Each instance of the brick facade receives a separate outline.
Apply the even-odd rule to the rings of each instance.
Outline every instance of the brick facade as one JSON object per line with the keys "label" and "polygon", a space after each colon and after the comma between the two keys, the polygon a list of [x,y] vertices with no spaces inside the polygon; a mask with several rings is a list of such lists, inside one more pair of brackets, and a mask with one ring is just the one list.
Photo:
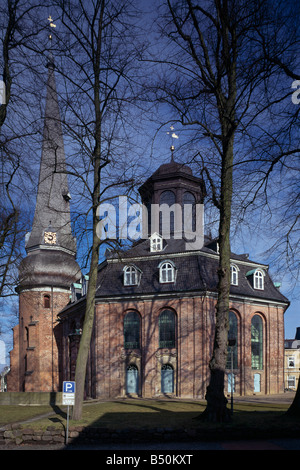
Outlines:
{"label": "brick facade", "polygon": [[[98,302],[96,306],[94,331],[88,368],[87,395],[99,398],[126,397],[126,375],[128,366],[135,365],[138,371],[138,395],[147,398],[162,396],[161,383],[161,369],[164,364],[172,365],[174,373],[174,393],[165,395],[183,398],[204,398],[209,378],[209,361],[212,353],[214,332],[214,316],[216,300],[215,296],[201,295],[191,297],[138,300],[134,301]],[[231,302],[231,310],[235,313],[238,323],[238,337],[237,341],[238,355],[237,366],[234,370],[235,395],[273,394],[282,392],[284,387],[284,372],[283,368],[284,348],[284,308],[279,305],[264,305],[257,303]],[[176,348],[159,348],[159,315],[165,308],[174,310],[176,317]],[[254,315],[259,315],[263,323],[263,364],[261,369],[256,370],[251,367],[251,320]],[[123,328],[125,315],[130,311],[136,311],[140,317],[140,349],[125,349]],[[75,317],[79,320],[83,312],[77,309],[76,313],[70,308],[69,315],[62,319],[65,333]],[[66,348],[71,348],[75,341],[64,333],[64,341],[68,344]],[[254,384],[255,374],[259,375],[259,390],[255,391]],[[232,372],[228,369],[225,378],[225,393],[228,393],[228,374]],[[63,359],[69,361],[69,366],[63,369],[68,371],[74,351],[68,357],[65,355]],[[71,378],[67,373],[62,380]],[[78,346],[80,336],[76,336]]]}
{"label": "brick facade", "polygon": [[58,364],[59,346],[61,340],[59,331],[56,327],[58,319],[57,315],[68,302],[70,297],[69,290],[54,288],[33,289],[20,292],[19,299],[19,318],[20,322],[14,329],[14,348],[11,352],[11,371],[7,378],[9,391],[41,391],[45,392],[54,391],[60,391]]}

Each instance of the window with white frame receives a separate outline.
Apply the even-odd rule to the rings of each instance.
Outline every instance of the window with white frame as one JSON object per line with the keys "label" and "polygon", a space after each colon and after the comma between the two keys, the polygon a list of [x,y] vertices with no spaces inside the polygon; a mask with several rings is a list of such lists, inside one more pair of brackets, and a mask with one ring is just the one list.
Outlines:
{"label": "window with white frame", "polygon": [[288,376],[287,380],[287,384],[288,388],[294,388],[292,389],[296,388],[296,377],[294,376]]}
{"label": "window with white frame", "polygon": [[263,290],[264,288],[264,274],[261,270],[257,269],[254,273],[253,278],[253,287],[256,289]]}
{"label": "window with white frame", "polygon": [[295,366],[295,360],[294,356],[288,356],[288,367],[290,368],[294,368]]}
{"label": "window with white frame", "polygon": [[164,261],[160,263],[159,268],[159,282],[162,283],[168,283],[173,282],[175,281],[176,269],[174,264],[170,261]]}
{"label": "window with white frame", "polygon": [[163,247],[163,239],[158,233],[154,233],[150,238],[150,251],[153,252],[157,252],[162,251]]}
{"label": "window with white frame", "polygon": [[231,285],[238,285],[238,267],[236,265],[232,264],[230,267],[231,283]]}
{"label": "window with white frame", "polygon": [[125,266],[123,270],[124,274],[124,285],[127,286],[134,285],[138,285],[140,281],[141,271],[135,266],[131,265],[129,266]]}

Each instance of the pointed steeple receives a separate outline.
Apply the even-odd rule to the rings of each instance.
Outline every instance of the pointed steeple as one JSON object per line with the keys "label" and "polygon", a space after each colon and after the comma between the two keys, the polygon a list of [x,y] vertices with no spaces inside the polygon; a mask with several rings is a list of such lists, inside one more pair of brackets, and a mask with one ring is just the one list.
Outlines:
{"label": "pointed steeple", "polygon": [[26,288],[41,286],[55,286],[69,289],[71,284],[81,277],[80,269],[75,259],[76,253],[76,242],[71,230],[70,199],[66,169],[62,127],[55,78],[55,69],[53,60],[48,60],[48,75],[43,137],[41,160],[35,212],[33,221],[32,230],[28,236],[26,246],[27,256],[21,263],[19,269],[19,291]]}
{"label": "pointed steeple", "polygon": [[56,241],[55,245],[66,249],[74,253],[76,252],[76,244],[71,232],[70,208],[69,199],[70,199],[66,169],[63,137],[56,85],[55,76],[55,69],[53,60],[49,60],[48,65],[48,72],[47,91],[45,111],[42,151],[36,206],[32,230],[26,245],[27,252],[50,241],[45,238],[45,232],[55,233]]}

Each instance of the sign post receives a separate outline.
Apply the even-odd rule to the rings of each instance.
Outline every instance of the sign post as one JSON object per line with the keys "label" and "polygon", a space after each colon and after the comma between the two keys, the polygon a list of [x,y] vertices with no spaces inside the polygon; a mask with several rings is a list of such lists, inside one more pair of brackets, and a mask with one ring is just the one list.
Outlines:
{"label": "sign post", "polygon": [[63,398],[62,403],[63,405],[67,405],[67,419],[66,440],[66,444],[68,444],[69,424],[69,405],[74,406],[75,400],[75,382],[73,381],[64,381],[63,384]]}

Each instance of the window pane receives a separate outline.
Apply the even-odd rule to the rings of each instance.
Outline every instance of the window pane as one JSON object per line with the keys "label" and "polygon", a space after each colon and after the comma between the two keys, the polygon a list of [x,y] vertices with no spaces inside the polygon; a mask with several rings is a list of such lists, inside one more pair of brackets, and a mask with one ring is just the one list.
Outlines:
{"label": "window pane", "polygon": [[168,263],[164,263],[160,268],[160,282],[173,282],[175,279],[174,268],[172,264]]}
{"label": "window pane", "polygon": [[125,316],[124,323],[124,349],[140,349],[140,319],[139,315],[135,312],[130,312]]}
{"label": "window pane", "polygon": [[251,327],[251,357],[252,369],[263,369],[263,326],[261,316],[256,315],[252,318]]}
{"label": "window pane", "polygon": [[264,288],[263,281],[263,275],[261,271],[256,271],[254,275],[254,288],[263,290],[262,289]]}
{"label": "window pane", "polygon": [[238,325],[237,318],[234,312],[230,311],[229,314],[229,324],[228,339],[235,339],[235,343],[234,347],[228,346],[227,351],[227,358],[226,369],[231,369],[231,351],[233,355],[233,367],[235,370],[238,366]]}
{"label": "window pane", "polygon": [[[196,202],[195,198],[193,194],[189,192],[185,192],[183,198],[183,227],[185,222],[187,226],[183,228],[187,231],[188,230],[195,232],[196,228]],[[192,220],[187,220],[187,216],[185,221],[184,219],[185,207],[184,208],[185,205],[192,205],[192,209],[191,213],[192,217]]]}
{"label": "window pane", "polygon": [[232,266],[230,267],[231,275],[231,285],[238,285],[238,274],[236,266]]}
{"label": "window pane", "polygon": [[[169,206],[169,207],[175,204],[175,194],[171,191],[167,190],[162,193],[160,197],[160,202],[159,200],[160,205],[165,204]],[[170,218],[169,222],[170,226],[170,234],[174,234],[174,214],[172,211],[170,214]],[[159,231],[161,235],[163,230],[163,227],[162,214],[160,211],[159,216]],[[163,222],[166,223],[166,221]]]}
{"label": "window pane", "polygon": [[130,266],[126,268],[124,274],[124,284],[127,285],[134,285],[138,284],[138,274],[137,270],[134,266]]}
{"label": "window pane", "polygon": [[159,320],[159,348],[175,348],[175,314],[171,311],[166,310],[161,313]]}

